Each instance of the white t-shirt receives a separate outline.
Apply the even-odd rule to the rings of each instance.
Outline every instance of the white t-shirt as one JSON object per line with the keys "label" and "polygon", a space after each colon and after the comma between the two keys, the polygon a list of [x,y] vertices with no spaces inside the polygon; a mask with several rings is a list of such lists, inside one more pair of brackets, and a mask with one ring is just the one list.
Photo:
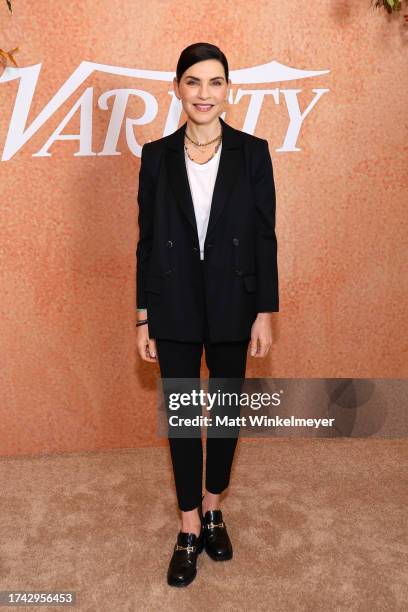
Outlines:
{"label": "white t-shirt", "polygon": [[207,230],[211,207],[213,192],[218,169],[221,152],[222,144],[221,144],[216,154],[209,162],[202,164],[192,161],[188,156],[186,151],[184,151],[188,177],[194,208],[200,248],[200,259],[204,260],[204,244]]}

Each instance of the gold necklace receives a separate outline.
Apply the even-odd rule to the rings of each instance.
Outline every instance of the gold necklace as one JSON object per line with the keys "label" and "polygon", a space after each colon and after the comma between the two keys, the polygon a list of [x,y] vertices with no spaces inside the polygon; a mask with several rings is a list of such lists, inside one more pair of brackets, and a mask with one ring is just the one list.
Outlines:
{"label": "gold necklace", "polygon": [[185,130],[185,135],[191,142],[197,146],[205,146],[212,143],[216,141],[222,137],[222,129],[220,133],[217,137],[209,141],[204,143],[200,143],[197,141],[196,141],[189,136]]}
{"label": "gold necklace", "polygon": [[219,141],[211,157],[204,162],[199,162],[193,159],[190,155],[186,146],[186,144],[184,144],[184,148],[190,160],[200,165],[203,165],[207,163],[215,156],[219,149],[220,145],[222,141],[222,137],[220,134],[215,140],[219,139]]}

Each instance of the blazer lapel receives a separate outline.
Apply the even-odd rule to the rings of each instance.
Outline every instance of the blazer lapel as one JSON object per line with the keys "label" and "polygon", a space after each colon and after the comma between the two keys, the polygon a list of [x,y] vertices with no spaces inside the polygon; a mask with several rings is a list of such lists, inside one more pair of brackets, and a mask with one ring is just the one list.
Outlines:
{"label": "blazer lapel", "polygon": [[[231,192],[236,178],[240,173],[240,167],[241,159],[239,131],[232,128],[219,117],[223,131],[223,138],[218,171],[214,187],[207,233],[209,236],[221,214]],[[187,125],[186,121],[182,126],[167,138],[167,153],[166,157],[167,175],[177,201],[198,238],[194,208],[184,156],[184,134]]]}

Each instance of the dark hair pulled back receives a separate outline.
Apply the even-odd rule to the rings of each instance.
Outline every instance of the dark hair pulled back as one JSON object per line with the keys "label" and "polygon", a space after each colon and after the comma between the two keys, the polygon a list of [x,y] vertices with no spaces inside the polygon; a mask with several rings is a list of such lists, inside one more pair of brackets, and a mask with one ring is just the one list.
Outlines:
{"label": "dark hair pulled back", "polygon": [[176,73],[177,82],[179,83],[183,74],[189,67],[198,62],[210,59],[215,59],[220,61],[224,67],[225,77],[228,82],[229,72],[228,63],[225,54],[217,46],[210,43],[203,42],[199,42],[190,45],[182,51],[177,64]]}

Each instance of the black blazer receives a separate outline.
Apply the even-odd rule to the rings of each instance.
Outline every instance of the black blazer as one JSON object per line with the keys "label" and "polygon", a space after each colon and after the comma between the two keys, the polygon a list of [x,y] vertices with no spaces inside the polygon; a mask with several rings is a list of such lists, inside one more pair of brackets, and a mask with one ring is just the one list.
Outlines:
{"label": "black blazer", "polygon": [[[215,342],[250,339],[252,325],[258,312],[279,312],[277,250],[275,230],[275,190],[272,163],[267,140],[245,133],[225,123],[220,116],[223,132],[223,141],[204,248],[205,296],[207,306],[210,341]],[[139,214],[139,238],[136,250],[136,278],[137,308],[147,308],[148,314],[149,337],[185,341],[203,341],[204,305],[200,275],[201,269],[198,233],[184,156],[184,134],[187,122],[178,129],[168,136],[145,144],[142,149],[138,194]]]}

